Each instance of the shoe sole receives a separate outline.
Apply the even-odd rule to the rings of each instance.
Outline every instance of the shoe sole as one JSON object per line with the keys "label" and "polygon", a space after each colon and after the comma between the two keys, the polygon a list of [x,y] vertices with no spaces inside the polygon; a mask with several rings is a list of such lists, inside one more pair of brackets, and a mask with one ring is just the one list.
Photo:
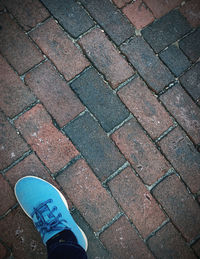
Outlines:
{"label": "shoe sole", "polygon": [[[35,178],[43,181],[46,182],[52,186],[59,194],[61,198],[68,210],[69,210],[68,204],[64,196],[63,195],[58,189],[48,182],[38,177],[34,176],[27,176],[20,178],[16,183],[14,188],[14,192],[17,200],[24,212],[28,217],[32,219],[29,215],[25,210],[20,202],[17,197],[16,192],[16,186],[18,182],[22,179],[27,178]],[[77,226],[81,232],[85,241],[86,245],[86,247],[85,251],[87,251],[88,247],[88,241],[86,236],[82,229],[78,226],[78,225],[76,222]]]}

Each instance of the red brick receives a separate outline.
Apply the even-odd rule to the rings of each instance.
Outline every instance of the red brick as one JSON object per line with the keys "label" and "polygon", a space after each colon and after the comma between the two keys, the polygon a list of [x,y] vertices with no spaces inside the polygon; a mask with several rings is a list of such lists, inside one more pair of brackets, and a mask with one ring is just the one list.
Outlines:
{"label": "red brick", "polygon": [[164,214],[161,210],[156,202],[150,193],[146,188],[139,178],[133,172],[130,167],[125,169],[111,181],[108,184],[111,190],[112,194],[123,209],[127,215],[133,222],[136,227],[143,237],[145,238],[154,230],[159,227],[166,218]]}
{"label": "red brick", "polygon": [[98,69],[104,74],[106,78],[111,84],[114,89],[121,83],[130,77],[134,72],[133,70],[124,58],[120,54],[113,45],[107,38],[102,30],[99,29],[95,29],[89,33],[81,38],[79,42],[88,56]]}
{"label": "red brick", "polygon": [[198,27],[200,24],[200,1],[196,0],[186,1],[185,5],[180,8],[180,12],[184,15],[190,24],[194,27]]}
{"label": "red brick", "polygon": [[178,128],[176,128],[160,141],[159,144],[163,152],[167,157],[168,159],[172,164],[174,168],[178,171],[185,182],[189,187],[192,192],[195,193],[199,191],[200,189],[200,153],[197,151],[192,143],[183,131]]}
{"label": "red brick", "polygon": [[200,238],[192,247],[198,256],[200,257]]}
{"label": "red brick", "polygon": [[154,18],[152,14],[147,7],[142,1],[143,0],[136,0],[136,1],[130,4],[123,8],[123,12],[128,18],[131,22],[137,29],[141,29],[150,23],[154,21]]}
{"label": "red brick", "polygon": [[5,245],[12,248],[12,256],[15,258],[22,258],[31,259],[35,258],[46,259],[47,257],[46,251],[46,247],[44,246],[39,234],[35,228],[31,220],[24,213],[21,208],[17,208],[7,215],[4,219],[0,220],[0,233],[4,233],[1,235],[1,239],[5,244]]}
{"label": "red brick", "polygon": [[34,27],[39,23],[46,19],[49,15],[49,13],[38,0],[18,0],[14,1],[10,0],[3,0],[4,5],[6,6],[8,10],[12,13],[23,28],[27,31]]}
{"label": "red brick", "polygon": [[2,112],[0,112],[0,122],[1,120],[0,127],[0,155],[1,159],[0,168],[1,170],[5,168],[20,157],[21,156],[27,151],[28,151],[28,147],[26,143],[23,140],[17,133],[13,127],[11,125],[6,119],[6,118]]}
{"label": "red brick", "polygon": [[6,180],[0,174],[0,194],[1,200],[0,215],[3,215],[10,208],[16,204],[16,200],[14,196],[14,194],[11,188]]}
{"label": "red brick", "polygon": [[155,146],[149,139],[135,119],[131,119],[130,121],[125,124],[112,135],[112,139],[114,140],[116,144],[127,159],[132,165],[136,171],[142,178],[146,184],[150,185],[157,181],[161,177],[168,171],[169,167],[168,163]]}
{"label": "red brick", "polygon": [[120,8],[124,6],[128,3],[132,1],[130,0],[113,0],[113,1],[116,5],[119,9]]}
{"label": "red brick", "polygon": [[114,223],[100,235],[100,238],[103,243],[112,254],[115,258],[154,258],[154,257],[141,239],[125,217],[126,216],[123,216]]}
{"label": "red brick", "polygon": [[114,201],[103,187],[97,178],[92,171],[88,166],[85,161],[81,159],[76,162],[75,164],[68,168],[61,174],[57,178],[57,180],[67,194],[71,200],[94,230],[96,231],[100,229],[118,213],[118,209]]}
{"label": "red brick", "polygon": [[0,258],[5,258],[5,257],[7,253],[7,251],[5,247],[0,243]]}
{"label": "red brick", "polygon": [[189,259],[196,258],[196,257],[192,251],[189,247],[184,241],[180,234],[174,227],[171,223],[168,223],[151,238],[148,240],[148,244],[151,250],[157,258],[167,259],[170,258],[191,258]]}
{"label": "red brick", "polygon": [[8,14],[4,14],[0,16],[1,31],[0,44],[0,50],[2,54],[8,61],[17,71],[20,74],[22,74],[41,61],[43,58],[42,54],[39,51],[34,45],[28,37],[19,27],[9,16]]}
{"label": "red brick", "polygon": [[39,104],[24,114],[18,119],[16,121],[16,127],[19,129],[26,140],[32,147],[35,152],[37,153],[40,158],[52,172],[56,172],[63,167],[74,157],[78,154],[78,152],[73,145],[69,139],[64,136],[52,123],[51,119],[41,104]]}
{"label": "red brick", "polygon": [[156,98],[150,91],[144,82],[140,78],[136,78],[120,90],[118,94],[121,99],[142,125],[148,132],[152,138],[157,138],[173,124],[172,120],[166,111]]}
{"label": "red brick", "polygon": [[0,93],[1,91],[0,105],[1,109],[5,112],[7,116],[12,117],[13,117],[18,114],[37,99],[34,96],[30,91],[23,83],[17,75],[8,64],[5,59],[1,56],[0,57],[0,72],[1,70],[0,77]]}
{"label": "red brick", "polygon": [[39,46],[42,50],[55,64],[60,72],[65,76],[66,80],[70,80],[82,71],[86,67],[90,64],[89,63],[77,47],[73,43],[62,29],[53,19],[49,19],[47,22],[36,29],[29,34],[33,39]]}
{"label": "red brick", "polygon": [[178,122],[187,132],[191,138],[196,144],[200,143],[200,111],[198,107],[186,93],[180,85],[176,85],[160,97],[160,99],[164,104],[171,114],[175,117]]}
{"label": "red brick", "polygon": [[84,110],[84,107],[64,80],[60,77],[59,73],[55,70],[52,64],[48,60],[25,76],[25,81],[28,85],[42,102],[60,126],[62,127]]}
{"label": "red brick", "polygon": [[183,236],[189,241],[194,239],[199,233],[200,212],[200,208],[197,203],[193,198],[191,194],[189,194],[185,186],[176,175],[171,175],[157,185],[153,191],[153,194],[160,203],[178,229],[182,232]]}
{"label": "red brick", "polygon": [[144,1],[152,11],[155,17],[158,18],[162,17],[164,15],[176,7],[181,4],[182,0],[167,0],[169,1],[163,0],[144,0]]}

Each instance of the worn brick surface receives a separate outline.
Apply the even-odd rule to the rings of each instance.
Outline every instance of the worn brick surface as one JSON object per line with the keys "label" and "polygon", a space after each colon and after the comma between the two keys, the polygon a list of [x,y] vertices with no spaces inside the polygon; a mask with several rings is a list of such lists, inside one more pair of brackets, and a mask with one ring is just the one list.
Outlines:
{"label": "worn brick surface", "polygon": [[155,235],[148,240],[148,244],[150,248],[156,257],[157,258],[167,259],[170,258],[196,258],[196,257],[192,251],[184,241],[180,234],[174,227],[171,223],[167,223],[163,228],[158,231]]}
{"label": "worn brick surface", "polygon": [[148,6],[152,11],[155,17],[158,18],[159,18],[168,13],[168,12],[176,7],[181,4],[182,0],[167,0],[169,1],[161,0],[143,0]]}
{"label": "worn brick surface", "polygon": [[192,61],[196,61],[200,56],[200,28],[195,31],[187,36],[179,42],[179,45],[180,47],[183,51]]}
{"label": "worn brick surface", "polygon": [[136,232],[134,228],[133,228],[125,217],[126,216],[123,216],[114,223],[100,235],[100,238],[105,245],[112,254],[114,258],[154,258],[154,257],[143,242]]}
{"label": "worn brick surface", "polygon": [[138,177],[134,173],[132,169],[129,167],[125,169],[110,182],[108,184],[111,190],[112,194],[128,216],[133,222],[136,227],[139,231],[141,235],[145,238],[154,230],[159,227],[166,218],[165,216],[154,199]]}
{"label": "worn brick surface", "polygon": [[152,14],[145,4],[141,1],[143,0],[136,0],[136,1],[130,4],[123,8],[123,12],[128,18],[131,22],[137,29],[141,29],[155,20]]}
{"label": "worn brick surface", "polygon": [[49,15],[49,14],[46,8],[37,0],[18,0],[14,1],[10,0],[4,0],[2,1],[7,8],[14,16],[21,26],[27,31],[31,29],[37,25],[39,23],[45,20]]}
{"label": "worn brick surface", "polygon": [[84,107],[64,80],[55,69],[51,63],[47,61],[26,75],[25,81],[43,103],[47,109],[60,126],[62,127],[84,110]]}
{"label": "worn brick surface", "polygon": [[94,25],[94,23],[87,13],[78,3],[73,0],[68,0],[67,2],[64,0],[58,0],[54,1],[48,0],[42,0],[43,3],[49,10],[59,22],[73,37],[77,37],[81,34],[88,30],[88,29]]}
{"label": "worn brick surface", "polygon": [[145,39],[151,46],[156,52],[159,52],[167,46],[178,39],[191,30],[191,28],[189,24],[186,20],[184,16],[182,16],[178,10],[174,10],[154,23],[145,28],[142,32],[142,34]]}
{"label": "worn brick surface", "polygon": [[158,137],[173,124],[171,119],[163,107],[156,98],[150,91],[144,82],[138,77],[133,80],[124,87],[118,91],[118,95],[128,108],[134,115],[151,136],[153,139]]}
{"label": "worn brick surface", "polygon": [[89,33],[82,38],[79,42],[85,51],[88,56],[98,69],[104,74],[106,78],[111,84],[114,89],[121,83],[130,77],[134,72],[133,70],[124,58],[120,54],[106,36],[100,29],[95,29]]}
{"label": "worn brick surface", "polygon": [[97,71],[92,68],[83,73],[79,78],[72,82],[71,87],[77,94],[81,100],[97,118],[102,126],[106,131],[109,131],[119,124],[130,115],[128,111],[117,96],[104,82],[97,72]]}
{"label": "worn brick surface", "polygon": [[12,117],[13,117],[19,113],[25,108],[35,101],[36,99],[29,89],[25,86],[21,80],[13,70],[2,56],[0,56],[0,90],[1,94],[0,99],[0,105],[1,109],[5,112],[7,116]]}
{"label": "worn brick surface", "polygon": [[120,8],[126,5],[128,3],[132,1],[130,0],[113,0],[113,1],[116,5],[116,6]]}
{"label": "worn brick surface", "polygon": [[127,56],[129,60],[137,70],[139,73],[145,80],[154,91],[158,92],[160,91],[173,80],[173,77],[171,73],[168,69],[159,59],[155,54],[148,44],[141,38],[143,37],[133,37],[128,43],[121,46],[121,49],[123,53]]}
{"label": "worn brick surface", "polygon": [[200,208],[197,203],[193,198],[191,194],[189,194],[185,186],[176,175],[171,175],[161,182],[156,187],[153,191],[153,194],[163,207],[165,211],[166,211],[173,222],[182,233],[185,238],[190,241],[196,237],[199,233],[200,212]]}
{"label": "worn brick surface", "polygon": [[200,99],[200,62],[198,63],[197,63],[188,71],[180,78],[180,81],[181,83],[184,87],[196,101]]}
{"label": "worn brick surface", "polygon": [[131,119],[130,121],[125,124],[112,135],[112,138],[126,158],[132,165],[138,174],[139,174],[146,184],[150,185],[157,181],[161,177],[166,173],[169,168],[169,164],[154,145],[149,139],[135,119]]}
{"label": "worn brick surface", "polygon": [[17,259],[18,258],[24,258],[29,259],[38,258],[45,259],[47,258],[46,247],[44,246],[39,233],[35,228],[31,220],[24,213],[21,208],[17,208],[7,215],[4,219],[0,220],[0,238],[8,247],[12,248],[12,256]]}
{"label": "worn brick surface", "polygon": [[171,45],[165,50],[159,54],[159,56],[161,59],[168,67],[177,77],[181,74],[191,65],[189,60],[188,59],[180,49],[175,45]]}
{"label": "worn brick surface", "polygon": [[86,234],[88,241],[88,246],[87,255],[89,259],[95,258],[98,259],[105,259],[109,258],[112,259],[111,255],[109,253],[102,244],[97,238],[94,233],[92,229],[87,223],[77,210],[75,210],[72,215],[74,219],[84,232]]}
{"label": "worn brick surface", "polygon": [[119,210],[116,205],[114,201],[103,187],[97,178],[89,167],[83,159],[76,161],[76,163],[68,168],[61,174],[57,178],[57,180],[74,204],[94,230],[96,231],[100,229],[117,214]]}
{"label": "worn brick surface", "polygon": [[81,0],[80,2],[83,4],[92,16],[103,28],[106,32],[117,45],[121,44],[124,41],[130,37],[134,34],[134,29],[129,22],[109,0]]}
{"label": "worn brick surface", "polygon": [[188,133],[191,138],[196,144],[200,143],[200,110],[192,100],[186,93],[180,85],[176,85],[160,97],[161,101],[162,101],[169,111],[176,119],[180,124]]}
{"label": "worn brick surface", "polygon": [[2,112],[0,110],[0,122],[1,120],[0,127],[0,155],[1,159],[0,168],[1,170],[7,167],[21,156],[27,151],[28,151],[28,147],[26,143],[24,141],[16,132],[14,128],[6,119],[6,118]]}
{"label": "worn brick surface", "polygon": [[190,24],[194,27],[196,27],[200,25],[200,2],[197,0],[190,0],[192,1],[187,1],[185,5],[180,8],[181,13],[186,17]]}
{"label": "worn brick surface", "polygon": [[0,15],[0,24],[1,28],[0,35],[0,50],[2,54],[17,71],[20,74],[22,74],[35,65],[40,62],[43,58],[42,54],[39,51],[34,45],[28,37],[19,27],[9,16],[8,14],[2,14],[4,15]]}
{"label": "worn brick surface", "polygon": [[91,116],[87,111],[85,114],[79,117],[69,124],[64,128],[65,133],[66,133],[81,152],[97,176],[102,180],[104,180],[121,166],[124,164],[125,160],[116,147],[103,130],[95,120]]}
{"label": "worn brick surface", "polygon": [[8,211],[8,209],[9,209],[16,204],[16,200],[14,196],[14,194],[11,188],[8,183],[3,177],[4,176],[0,175],[0,194],[1,200],[0,215],[2,215]]}
{"label": "worn brick surface", "polygon": [[200,257],[200,240],[198,240],[192,247],[198,256]]}
{"label": "worn brick surface", "polygon": [[35,30],[30,33],[30,35],[33,39],[39,46],[42,50],[55,64],[60,72],[65,76],[66,80],[70,80],[76,75],[80,73],[85,67],[89,65],[89,63],[80,51],[63,31],[59,25],[53,19],[49,19],[49,20]]}
{"label": "worn brick surface", "polygon": [[193,193],[199,192],[200,188],[200,155],[198,151],[197,151],[192,143],[183,131],[178,128],[176,128],[171,132],[164,138],[159,142],[159,144],[162,150],[174,167],[180,174]]}
{"label": "worn brick surface", "polygon": [[61,132],[56,129],[52,123],[51,118],[41,104],[39,104],[21,116],[15,123],[16,126],[20,131],[26,140],[31,146],[41,159],[52,172],[57,171],[63,167],[74,157],[79,154],[78,152],[69,139],[64,136]]}

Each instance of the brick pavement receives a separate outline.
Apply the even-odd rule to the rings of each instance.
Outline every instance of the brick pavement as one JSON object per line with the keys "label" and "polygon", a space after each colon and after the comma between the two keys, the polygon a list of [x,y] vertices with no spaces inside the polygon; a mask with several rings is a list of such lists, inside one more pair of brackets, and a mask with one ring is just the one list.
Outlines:
{"label": "brick pavement", "polygon": [[17,203],[13,191],[14,185],[19,178],[28,175],[35,175],[47,180],[57,186],[65,196],[74,217],[86,233],[89,241],[88,257],[105,259],[156,258],[181,258],[188,259],[200,257],[200,52],[200,2],[196,0],[111,0],[55,0],[0,0],[0,120],[0,196],[1,200],[0,213],[0,259],[11,258],[46,258],[46,250],[32,223],[24,214]]}

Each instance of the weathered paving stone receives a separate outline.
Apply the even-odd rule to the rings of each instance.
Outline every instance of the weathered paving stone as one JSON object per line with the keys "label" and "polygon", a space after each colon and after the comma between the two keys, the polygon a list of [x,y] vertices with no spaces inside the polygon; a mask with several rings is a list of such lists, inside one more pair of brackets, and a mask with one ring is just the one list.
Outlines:
{"label": "weathered paving stone", "polygon": [[29,150],[28,146],[27,145],[24,141],[17,133],[13,126],[7,121],[5,116],[0,110],[0,156],[1,160],[0,167],[1,170],[6,168],[7,167],[21,156],[27,151]]}
{"label": "weathered paving stone", "polygon": [[50,15],[46,8],[37,0],[27,0],[29,1],[19,0],[14,1],[10,0],[4,0],[2,1],[6,7],[14,16],[23,28],[27,31],[31,29],[37,25],[39,23],[43,21]]}
{"label": "weathered paving stone", "polygon": [[30,87],[51,114],[61,128],[85,109],[79,100],[65,81],[54,68],[50,61],[47,61],[26,75],[25,80],[26,84]]}
{"label": "weathered paving stone", "polygon": [[103,31],[99,29],[94,29],[82,38],[79,42],[86,53],[90,59],[95,65],[105,76],[107,80],[114,89],[121,83],[133,75],[134,71],[128,63],[114,46],[108,39]]}
{"label": "weathered paving stone", "polygon": [[85,114],[80,116],[70,123],[64,127],[65,132],[83,155],[97,176],[102,180],[104,180],[121,166],[124,164],[125,160],[118,150],[114,144],[110,139],[92,116],[87,112]]}
{"label": "weathered paving stone", "polygon": [[198,256],[200,257],[200,239],[196,242],[195,243],[192,247]]}
{"label": "weathered paving stone", "polygon": [[191,64],[187,57],[184,54],[176,45],[171,45],[165,50],[159,54],[159,56],[162,60],[168,67],[177,77],[183,73]]}
{"label": "weathered paving stone", "polygon": [[168,69],[160,60],[155,54],[148,44],[144,41],[142,37],[136,37],[136,36],[130,40],[127,44],[123,44],[121,47],[121,51],[127,56],[129,60],[139,73],[154,91],[158,92],[160,91],[174,79],[173,75],[171,73]]}
{"label": "weathered paving stone", "polygon": [[200,208],[197,203],[193,198],[191,194],[189,194],[185,186],[178,177],[174,173],[174,175],[169,176],[155,187],[153,190],[153,195],[163,207],[176,226],[181,232],[185,238],[189,241],[193,240],[199,233],[200,212]]}
{"label": "weathered paving stone", "polygon": [[132,1],[130,0],[113,0],[113,1],[116,5],[116,6],[120,8],[126,5],[128,3]]}
{"label": "weathered paving stone", "polygon": [[74,211],[73,211],[72,215],[77,224],[79,225],[86,235],[88,240],[88,247],[87,254],[88,258],[97,258],[102,259],[111,258],[111,256],[99,240],[95,235],[92,229],[87,223],[77,210],[76,210]]}
{"label": "weathered paving stone", "polygon": [[2,56],[0,56],[0,92],[1,93],[0,100],[0,106],[3,111],[4,111],[6,115],[12,118],[21,112],[36,100],[36,98],[31,92],[28,88],[29,87],[25,86],[21,80],[10,66]]}
{"label": "weathered paving stone", "polygon": [[73,89],[81,100],[96,117],[99,121],[103,128],[107,131],[109,131],[122,122],[126,118],[130,115],[128,111],[117,96],[104,82],[97,72],[97,71],[92,68],[88,70],[77,79],[71,83],[72,90]]}
{"label": "weathered paving stone", "polygon": [[151,250],[157,258],[161,258],[165,259],[172,258],[188,258],[195,259],[196,257],[193,252],[185,242],[178,231],[177,231],[171,223],[168,223],[161,229],[152,237],[147,242]]}
{"label": "weathered paving stone", "polygon": [[49,10],[64,28],[66,30],[74,37],[78,37],[78,36],[86,31],[94,25],[94,23],[87,13],[78,3],[73,0],[66,0],[68,1],[62,0],[58,0],[54,1],[48,0],[41,0],[43,3]]}
{"label": "weathered paving stone", "polygon": [[188,91],[193,98],[197,101],[200,99],[200,62],[198,62],[189,70],[182,76],[181,75],[180,79],[179,79],[184,88]]}
{"label": "weathered paving stone", "polygon": [[100,230],[102,227],[114,217],[115,217],[119,210],[115,202],[97,178],[84,160],[80,159],[74,164],[66,169],[56,178],[58,182],[69,197],[75,206],[81,213],[90,226],[96,231]]}
{"label": "weathered paving stone", "polygon": [[1,28],[0,33],[0,49],[1,53],[8,61],[17,71],[21,75],[44,59],[43,55],[40,52],[31,41],[28,37],[20,28],[10,17],[8,14],[2,14],[4,15],[0,15],[0,24]]}
{"label": "weathered paving stone", "polygon": [[144,82],[139,77],[134,79],[129,83],[121,89],[118,92],[119,97],[138,120],[151,136],[153,139],[157,138],[166,130],[173,124],[172,120],[162,105],[158,102],[157,98],[153,95]]}
{"label": "weathered paving stone", "polygon": [[125,18],[113,4],[108,0],[81,0],[80,2],[82,3],[89,12],[94,19],[100,24],[107,33],[116,44],[119,45],[134,34],[134,28],[130,23],[127,18]]}
{"label": "weathered paving stone", "polygon": [[86,67],[90,64],[81,52],[74,44],[67,34],[62,30],[61,26],[55,22],[55,20],[51,18],[43,24],[30,33],[31,38],[35,41],[42,50],[54,63],[58,69],[64,76],[66,80],[70,80],[82,71]]}
{"label": "weathered paving stone", "polygon": [[100,235],[100,238],[103,243],[111,253],[112,254],[114,258],[144,258],[153,259],[154,257],[148,249],[133,227],[132,227],[128,221],[125,216],[122,216]]}
{"label": "weathered paving stone", "polygon": [[200,189],[200,153],[197,151],[192,143],[186,135],[180,128],[176,128],[160,141],[159,144],[163,152],[167,157],[174,167],[180,174],[193,193],[197,193]]}
{"label": "weathered paving stone", "polygon": [[190,59],[194,62],[200,57],[200,28],[199,28],[192,33],[187,36],[180,41],[179,44],[180,47],[183,51],[189,58]]}
{"label": "weathered paving stone", "polygon": [[123,209],[129,218],[131,219],[143,238],[146,238],[154,230],[159,227],[166,218],[165,214],[163,212],[160,208],[155,200],[139,178],[135,175],[132,169],[129,167],[125,169],[118,175],[109,182],[108,185],[112,193],[112,194]]}
{"label": "weathered paving stone", "polygon": [[191,28],[189,24],[186,20],[184,16],[182,16],[178,10],[174,10],[169,13],[144,29],[143,28],[142,34],[144,38],[151,46],[157,53],[159,52],[173,42],[174,42],[180,38],[191,30]]}
{"label": "weathered paving stone", "polygon": [[161,95],[160,99],[164,104],[169,111],[176,119],[180,124],[187,132],[191,138],[196,144],[200,144],[200,111],[198,107],[193,101],[190,97],[178,83],[177,85],[176,85],[172,88],[168,90],[165,94]]}
{"label": "weathered paving stone", "polygon": [[150,185],[157,181],[161,177],[167,172],[170,167],[168,163],[155,146],[149,139],[135,119],[132,119],[126,123],[120,128],[112,134],[112,138],[118,147],[127,159],[132,165],[138,174],[139,174],[146,184]]}
{"label": "weathered paving stone", "polygon": [[180,12],[186,17],[190,24],[194,27],[198,27],[200,24],[200,1],[192,0],[191,1],[187,1],[180,9]]}

